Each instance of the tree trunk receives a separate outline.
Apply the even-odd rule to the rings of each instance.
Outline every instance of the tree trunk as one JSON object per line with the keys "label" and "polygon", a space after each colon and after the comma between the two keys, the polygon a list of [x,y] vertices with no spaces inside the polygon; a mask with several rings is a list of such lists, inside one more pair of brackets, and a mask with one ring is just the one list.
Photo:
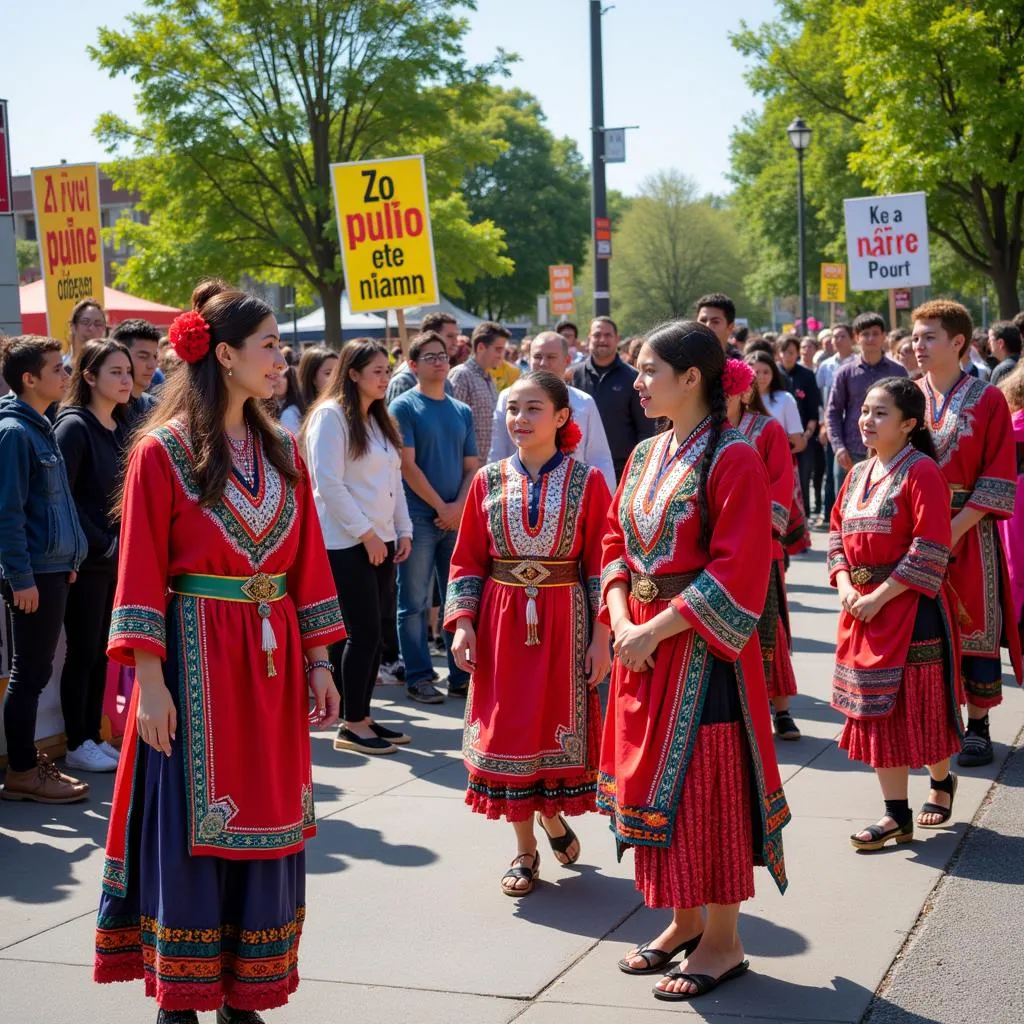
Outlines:
{"label": "tree trunk", "polygon": [[1017,288],[1017,280],[1019,268],[1005,269],[999,266],[993,266],[990,270],[990,276],[995,286],[997,294],[1000,319],[1011,320],[1021,309]]}
{"label": "tree trunk", "polygon": [[342,346],[341,297],[344,285],[340,282],[327,284],[321,282],[319,291],[325,317],[324,344],[336,350],[340,350]]}

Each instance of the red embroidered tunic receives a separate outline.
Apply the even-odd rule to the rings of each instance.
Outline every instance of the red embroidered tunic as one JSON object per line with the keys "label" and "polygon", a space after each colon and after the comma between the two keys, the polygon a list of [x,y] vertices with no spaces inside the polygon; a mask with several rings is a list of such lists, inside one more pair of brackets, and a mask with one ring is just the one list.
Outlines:
{"label": "red embroidered tunic", "polygon": [[[493,817],[503,813],[515,821],[548,798],[567,811],[580,810],[573,802],[583,797],[591,810],[596,782],[599,704],[585,681],[584,662],[592,618],[597,612],[603,536],[611,497],[601,472],[565,456],[532,489],[516,456],[481,468],[470,487],[452,560],[445,611],[445,628],[454,632],[459,617],[473,620],[477,635],[477,662],[467,703],[463,752],[469,770],[472,806]],[[526,589],[490,578],[494,559],[579,561],[580,584],[536,587],[538,644],[527,646]]]}
{"label": "red embroidered tunic", "polygon": [[628,604],[631,621],[645,623],[671,604],[693,627],[657,646],[654,670],[635,673],[614,662],[602,747],[597,807],[612,818],[611,828],[622,845],[670,846],[684,780],[698,729],[713,656],[734,664],[745,730],[756,786],[762,841],[756,860],[769,867],[780,889],[786,888],[781,832],[790,817],[777,766],[762,661],[755,631],[765,600],[772,554],[771,504],[765,467],[755,448],[735,429],[722,432],[707,483],[707,504],[712,530],[710,554],[701,547],[698,502],[699,467],[708,442],[709,420],[687,438],[675,459],[667,458],[672,437],[669,431],[639,444],[632,454],[614,500],[605,539],[602,593],[615,581],[629,582],[631,574],[662,575],[699,572],[694,581],[670,602],[656,599],[646,605],[630,594]]}
{"label": "red embroidered tunic", "polygon": [[1011,418],[1006,402],[998,388],[964,373],[947,397],[944,406],[938,406],[926,375],[917,382],[926,395],[928,424],[937,451],[939,464],[951,493],[952,516],[966,506],[986,513],[985,517],[964,536],[952,553],[948,576],[957,600],[963,654],[999,660],[1003,621],[1008,621],[1007,639],[1016,678],[1022,680],[1020,641],[1015,629],[1009,581],[995,521],[1012,517],[1016,490],[1016,460]]}
{"label": "red embroidered tunic", "polygon": [[[855,465],[844,481],[831,514],[828,557],[829,581],[836,587],[838,572],[890,566],[887,576],[909,588],[891,600],[869,623],[853,618],[845,608],[840,611],[832,699],[832,706],[852,719],[886,718],[895,707],[910,648],[920,595],[938,599],[953,664],[948,667],[952,694],[959,691],[959,638],[945,577],[950,554],[951,530],[947,515],[948,489],[941,471],[932,459],[908,445],[885,469],[874,457]],[[853,584],[862,595],[874,591],[882,580],[860,584],[854,574]]]}
{"label": "red embroidered tunic", "polygon": [[[308,690],[303,650],[344,639],[345,634],[307,475],[291,435],[281,429],[281,439],[301,474],[297,486],[289,485],[255,445],[255,484],[251,487],[233,472],[223,498],[210,508],[200,506],[192,468],[194,458],[184,427],[172,422],[143,439],[132,453],[127,470],[120,548],[120,567],[108,652],[113,659],[132,666],[136,649],[164,658],[173,644],[179,669],[178,741],[183,742],[188,800],[189,851],[231,859],[276,858],[297,851],[315,831],[308,729]],[[276,676],[268,677],[266,655],[261,648],[261,621],[255,603],[174,597],[174,614],[169,616],[169,579],[187,573],[248,578],[258,572],[287,575],[287,596],[272,603],[270,621],[276,636]],[[113,895],[123,895],[126,841],[133,779],[136,730],[134,710],[129,714],[122,761],[118,774],[109,832],[105,886]]]}

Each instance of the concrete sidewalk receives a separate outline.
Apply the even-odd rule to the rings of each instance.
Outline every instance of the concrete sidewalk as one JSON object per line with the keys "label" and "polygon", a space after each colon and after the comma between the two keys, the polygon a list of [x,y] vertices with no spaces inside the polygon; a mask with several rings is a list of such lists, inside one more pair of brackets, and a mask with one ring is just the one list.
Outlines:
{"label": "concrete sidewalk", "polygon": [[[596,815],[576,820],[583,847],[582,865],[564,870],[542,846],[542,882],[528,899],[513,901],[500,894],[497,881],[515,850],[510,826],[473,816],[463,805],[464,770],[460,758],[462,702],[429,708],[409,703],[400,687],[379,689],[378,719],[408,727],[415,744],[387,760],[333,752],[327,732],[313,737],[320,834],[308,847],[308,913],[301,960],[303,984],[288,1007],[266,1014],[268,1022],[388,1021],[552,1024],[660,1021],[680,1012],[711,1021],[859,1022],[901,950],[904,954],[872,1012],[872,1021],[1019,1021],[1021,991],[990,985],[991,1004],[977,1002],[990,967],[1015,985],[1011,964],[1021,908],[1009,915],[1008,895],[1019,901],[1024,859],[1024,772],[1017,757],[958,859],[957,874],[940,888],[921,926],[918,919],[1024,725],[1024,693],[1007,684],[1004,705],[992,716],[997,764],[962,774],[953,826],[877,855],[856,855],[847,835],[880,815],[881,801],[874,775],[835,747],[842,721],[828,706],[836,610],[820,550],[796,559],[789,575],[800,696],[793,707],[805,739],[776,745],[794,821],[784,834],[790,889],[780,897],[764,870],[757,870],[758,897],[744,907],[742,934],[753,969],[748,976],[693,1004],[656,1004],[649,991],[655,979],[626,977],[614,963],[633,944],[658,934],[666,914],[644,910],[633,885],[630,853],[617,865],[607,824]],[[92,1020],[124,1024],[152,1021],[156,1013],[137,984],[100,987],[90,983],[93,932],[111,783],[101,777],[87,804],[63,808],[0,803],[0,1020],[14,1024]],[[960,947],[975,950],[976,972],[967,998],[963,986],[970,965]],[[925,773],[916,773],[910,797],[915,805],[926,799]],[[949,957],[962,964],[955,972],[933,964]],[[952,909],[942,931],[934,927],[947,902]],[[967,906],[973,918],[960,941]]]}

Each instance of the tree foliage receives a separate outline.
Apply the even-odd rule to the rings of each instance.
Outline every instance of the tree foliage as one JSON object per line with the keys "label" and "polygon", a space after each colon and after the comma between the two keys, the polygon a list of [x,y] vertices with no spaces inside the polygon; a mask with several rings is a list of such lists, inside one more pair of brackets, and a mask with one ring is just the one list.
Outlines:
{"label": "tree foliage", "polygon": [[749,117],[733,139],[733,166],[749,249],[756,263],[750,282],[758,291],[793,287],[795,226],[786,231],[782,218],[785,194],[779,174],[792,174],[793,153],[786,153],[785,124],[798,113],[816,129],[806,161],[808,202],[814,228],[809,237],[812,266],[819,256],[844,257],[841,199],[849,196],[926,190],[932,232],[964,266],[949,279],[986,275],[995,286],[1003,316],[1016,311],[1024,221],[1024,91],[1020,77],[1024,59],[1024,6],[996,0],[936,4],[933,0],[779,0],[780,18],[753,31],[745,26],[733,39],[738,49],[754,63],[747,80],[766,100],[763,114]]}
{"label": "tree foliage", "polygon": [[135,252],[119,270],[119,281],[133,291],[181,305],[196,277],[211,273],[297,285],[301,298],[317,297],[325,308],[327,341],[340,341],[339,304],[343,283],[329,172],[330,163],[410,153],[425,154],[441,287],[450,291],[481,273],[510,273],[499,228],[485,220],[475,224],[458,186],[469,165],[495,159],[504,147],[482,125],[490,78],[508,66],[504,53],[484,65],[468,65],[460,47],[467,25],[455,10],[474,5],[456,0],[149,0],[146,12],[129,15],[127,31],[101,29],[91,56],[112,75],[130,75],[136,86],[137,124],[108,114],[101,117],[96,132],[112,152],[125,154],[109,168],[119,186],[138,191],[148,222],[121,221],[116,230]]}
{"label": "tree foliage", "polygon": [[490,221],[503,231],[508,255],[515,263],[515,275],[481,275],[461,285],[468,309],[480,315],[499,319],[532,311],[537,295],[548,290],[548,265],[558,263],[582,264],[589,230],[590,204],[589,173],[573,140],[556,138],[543,124],[544,115],[536,98],[520,90],[494,89],[492,95],[489,123],[495,136],[506,143],[505,151],[492,162],[478,164],[468,171],[461,186],[473,220]]}
{"label": "tree foliage", "polygon": [[16,239],[16,253],[17,269],[19,274],[27,270],[40,267],[39,245],[37,241],[32,241],[24,239]]}

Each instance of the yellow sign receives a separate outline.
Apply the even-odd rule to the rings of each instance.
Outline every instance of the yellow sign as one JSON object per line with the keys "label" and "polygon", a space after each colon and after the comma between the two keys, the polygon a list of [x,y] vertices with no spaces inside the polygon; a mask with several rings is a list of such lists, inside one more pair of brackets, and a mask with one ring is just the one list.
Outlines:
{"label": "yellow sign", "polygon": [[408,156],[331,165],[333,187],[343,265],[350,306],[353,312],[371,312],[437,303],[439,299],[423,156]]}
{"label": "yellow sign", "polygon": [[781,328],[782,335],[795,333],[795,323],[784,323]]}
{"label": "yellow sign", "polygon": [[83,299],[92,297],[103,304],[104,270],[100,210],[98,164],[92,163],[38,168],[31,170],[37,235],[45,286],[48,334],[63,340],[67,333],[73,307]]}
{"label": "yellow sign", "polygon": [[846,265],[842,263],[822,263],[820,267],[821,275],[820,296],[821,302],[832,302],[841,303],[846,301]]}
{"label": "yellow sign", "polygon": [[551,300],[551,313],[558,316],[573,315],[575,311],[574,280],[574,270],[571,264],[549,265],[549,288]]}

